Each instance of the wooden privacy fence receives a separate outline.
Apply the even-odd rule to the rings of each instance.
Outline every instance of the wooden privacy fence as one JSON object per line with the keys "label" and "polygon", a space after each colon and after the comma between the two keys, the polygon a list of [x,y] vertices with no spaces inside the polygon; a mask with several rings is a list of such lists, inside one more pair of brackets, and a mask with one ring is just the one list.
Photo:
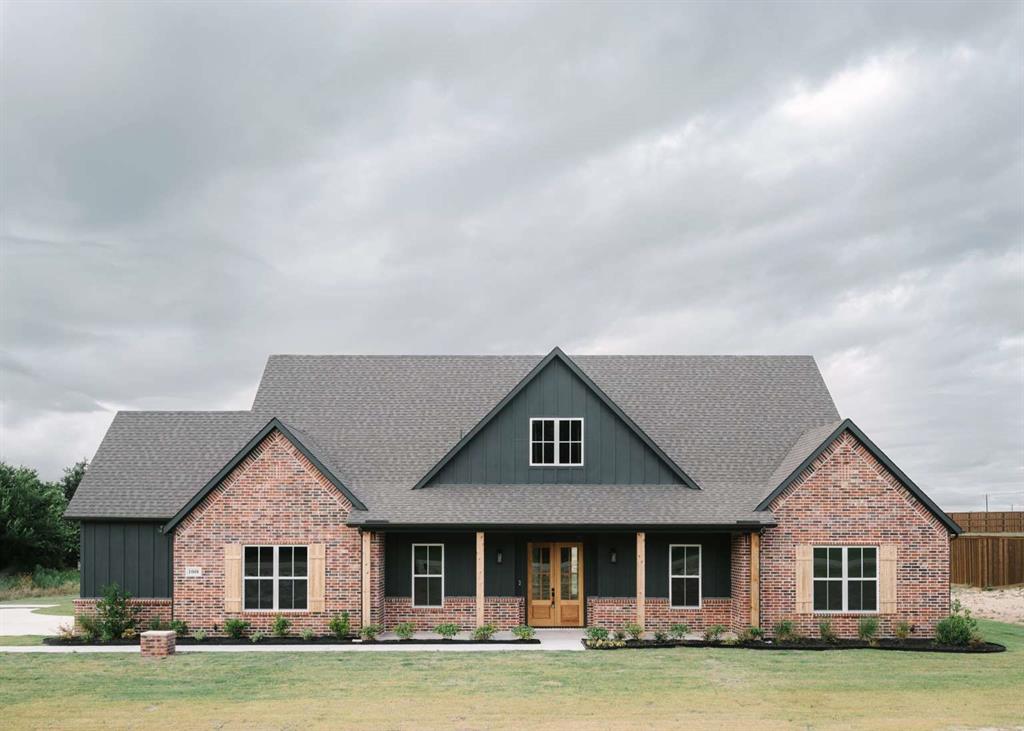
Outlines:
{"label": "wooden privacy fence", "polygon": [[955,584],[966,584],[983,587],[1024,584],[1024,537],[1007,537],[960,535],[951,542],[951,582]]}
{"label": "wooden privacy fence", "polygon": [[948,515],[959,524],[965,533],[1024,532],[1024,511],[986,512],[953,512]]}

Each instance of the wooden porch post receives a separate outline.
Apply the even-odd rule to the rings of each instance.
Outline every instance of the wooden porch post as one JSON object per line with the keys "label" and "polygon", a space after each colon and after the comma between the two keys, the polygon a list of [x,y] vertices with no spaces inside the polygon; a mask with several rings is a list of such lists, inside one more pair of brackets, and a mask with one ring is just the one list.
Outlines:
{"label": "wooden porch post", "polygon": [[751,532],[750,538],[750,625],[756,628],[760,628],[760,604],[759,581],[759,560],[760,534],[756,532]]}
{"label": "wooden porch post", "polygon": [[371,617],[371,601],[372,597],[371,574],[371,532],[364,531],[362,534],[362,585],[361,589],[362,599],[362,603],[361,626],[365,627],[372,624]]}
{"label": "wooden porch post", "polygon": [[478,627],[484,624],[484,556],[484,551],[485,543],[484,532],[476,532],[476,623]]}
{"label": "wooden porch post", "polygon": [[641,628],[645,628],[645,600],[646,596],[645,583],[645,532],[637,532],[636,537],[636,547],[637,551],[636,560],[636,599],[637,603],[636,614],[636,622]]}

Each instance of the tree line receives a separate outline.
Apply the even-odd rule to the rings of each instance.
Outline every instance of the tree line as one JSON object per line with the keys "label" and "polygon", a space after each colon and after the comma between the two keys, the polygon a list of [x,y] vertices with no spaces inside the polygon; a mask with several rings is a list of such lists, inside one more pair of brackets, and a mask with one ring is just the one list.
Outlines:
{"label": "tree line", "polygon": [[43,481],[34,469],[22,466],[16,467],[0,461],[0,570],[22,570],[40,566],[47,568],[61,568],[76,567],[79,556],[79,526],[77,522],[64,519],[62,515],[86,472],[87,462],[82,460],[64,470],[63,476],[55,481]]}

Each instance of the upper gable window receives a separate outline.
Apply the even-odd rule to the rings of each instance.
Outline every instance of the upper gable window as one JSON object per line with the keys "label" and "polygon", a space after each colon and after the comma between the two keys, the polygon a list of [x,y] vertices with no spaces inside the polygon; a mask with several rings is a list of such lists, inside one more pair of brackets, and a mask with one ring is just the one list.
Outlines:
{"label": "upper gable window", "polygon": [[556,419],[552,418],[530,418],[530,466],[583,466],[583,418]]}

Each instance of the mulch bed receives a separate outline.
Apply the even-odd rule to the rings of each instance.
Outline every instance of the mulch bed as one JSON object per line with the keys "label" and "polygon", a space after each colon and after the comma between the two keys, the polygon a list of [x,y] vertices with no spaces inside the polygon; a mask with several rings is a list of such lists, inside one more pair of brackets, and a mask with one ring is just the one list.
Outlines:
{"label": "mulch bed", "polygon": [[814,639],[806,639],[794,642],[783,642],[761,641],[732,643],[697,640],[672,640],[660,641],[648,639],[640,640],[626,640],[624,646],[589,647],[586,639],[581,640],[585,648],[597,650],[650,649],[680,647],[707,647],[727,649],[776,650],[805,650],[818,651],[864,649],[921,652],[964,653],[983,653],[1002,652],[1007,649],[1004,645],[987,642],[976,645],[962,646],[948,646],[938,645],[932,639],[912,638],[907,640],[887,639],[880,639],[873,645],[858,639],[840,639],[832,643]]}
{"label": "mulch bed", "polygon": [[[521,640],[517,639],[498,639],[484,640],[462,639],[415,639],[407,640],[391,639],[368,641],[352,637],[342,639],[326,636],[304,640],[299,637],[265,637],[257,643],[253,643],[250,638],[209,637],[200,642],[191,637],[176,638],[176,646],[217,645],[322,645],[347,644],[386,645],[457,645],[480,644],[508,644],[517,645],[540,644],[540,639]],[[47,637],[43,639],[45,645],[62,646],[137,646],[141,643],[139,638],[105,641],[99,640],[87,641],[83,638],[66,639],[58,637]]]}

